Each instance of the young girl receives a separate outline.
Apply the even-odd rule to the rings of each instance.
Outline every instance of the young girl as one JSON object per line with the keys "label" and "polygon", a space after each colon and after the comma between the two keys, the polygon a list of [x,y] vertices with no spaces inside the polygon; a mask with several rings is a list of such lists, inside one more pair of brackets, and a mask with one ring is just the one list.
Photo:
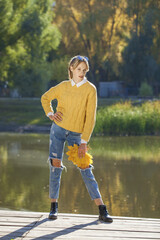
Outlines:
{"label": "young girl", "polygon": [[[87,150],[87,143],[89,140],[95,124],[97,101],[97,94],[96,87],[86,79],[85,75],[89,70],[88,58],[83,56],[75,56],[70,60],[68,68],[69,80],[64,81],[44,93],[41,99],[42,105],[46,114],[53,122],[50,132],[49,162],[50,164],[50,178],[49,189],[51,201],[51,208],[49,216],[49,219],[56,219],[58,212],[58,202],[61,174],[64,167],[62,163],[65,140],[67,141],[69,146],[78,145],[78,157],[80,158],[84,157]],[[97,183],[92,172],[92,165],[88,165],[85,169],[80,168],[81,174],[91,198],[99,208],[99,219],[108,222],[113,222],[112,218],[110,217],[101,197]],[[57,109],[54,114],[51,104],[52,99],[57,99]]]}

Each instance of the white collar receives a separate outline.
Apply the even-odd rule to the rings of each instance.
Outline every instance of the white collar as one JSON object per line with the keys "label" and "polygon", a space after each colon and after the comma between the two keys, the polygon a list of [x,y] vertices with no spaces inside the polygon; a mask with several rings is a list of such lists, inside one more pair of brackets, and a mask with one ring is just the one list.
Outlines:
{"label": "white collar", "polygon": [[85,83],[87,82],[87,80],[85,76],[84,79],[78,83],[76,84],[73,80],[72,78],[71,80],[71,84],[72,86],[77,85],[75,86],[79,87]]}

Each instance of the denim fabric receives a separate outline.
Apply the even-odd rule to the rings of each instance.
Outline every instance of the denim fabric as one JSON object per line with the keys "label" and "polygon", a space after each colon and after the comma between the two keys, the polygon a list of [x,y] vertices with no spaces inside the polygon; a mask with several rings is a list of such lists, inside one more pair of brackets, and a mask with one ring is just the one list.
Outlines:
{"label": "denim fabric", "polygon": [[59,195],[60,184],[62,171],[63,169],[63,167],[57,168],[59,167],[53,167],[50,162],[50,177],[49,192],[50,198],[57,199],[58,199]]}
{"label": "denim fabric", "polygon": [[67,141],[69,146],[75,144],[80,145],[81,141],[81,134],[79,133],[74,132],[63,129],[65,128],[60,127],[54,123],[53,122],[50,132],[50,141],[49,154],[49,158],[56,158],[61,160],[61,162],[63,158],[63,154],[65,141]]}
{"label": "denim fabric", "polygon": [[101,195],[99,191],[98,185],[92,172],[92,168],[93,168],[90,164],[90,167],[86,169],[80,169],[81,174],[86,186],[92,200],[94,199],[101,198]]}
{"label": "denim fabric", "polygon": [[[64,168],[62,163],[64,148],[65,141],[67,141],[69,146],[73,146],[75,144],[80,145],[81,141],[81,134],[75,132],[69,131],[53,123],[51,128],[50,135],[49,157],[50,173],[49,194],[51,199],[58,199],[59,195],[60,184],[61,176],[63,168]],[[96,181],[92,172],[92,166],[89,167],[91,168],[84,169],[80,169],[81,174],[86,186],[92,200],[93,199],[100,198],[101,196],[99,192],[98,185]],[[50,159],[54,159],[52,158],[56,158],[61,160],[61,167],[59,168],[52,166],[51,163]]]}

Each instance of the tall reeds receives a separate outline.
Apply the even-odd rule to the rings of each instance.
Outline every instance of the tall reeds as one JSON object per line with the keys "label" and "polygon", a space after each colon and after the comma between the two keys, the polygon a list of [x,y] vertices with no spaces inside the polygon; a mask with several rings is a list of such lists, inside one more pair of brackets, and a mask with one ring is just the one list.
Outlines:
{"label": "tall reeds", "polygon": [[97,112],[97,116],[96,125],[94,130],[94,134],[97,135],[156,135],[160,134],[160,101],[150,101],[138,106],[134,106],[130,103],[132,102],[118,103],[116,104],[111,106],[105,107],[100,108]]}

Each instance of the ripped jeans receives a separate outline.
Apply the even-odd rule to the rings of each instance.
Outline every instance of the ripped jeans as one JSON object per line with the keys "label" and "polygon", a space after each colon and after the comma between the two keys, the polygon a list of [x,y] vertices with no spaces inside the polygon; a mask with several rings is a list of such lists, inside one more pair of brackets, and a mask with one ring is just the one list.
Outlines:
{"label": "ripped jeans", "polygon": [[[57,125],[53,122],[50,132],[50,136],[49,157],[50,173],[49,186],[49,195],[51,199],[58,199],[59,195],[60,184],[62,171],[64,167],[62,163],[64,148],[65,141],[69,142],[68,143],[68,146],[72,146],[75,144],[80,145],[81,141],[81,134],[79,133],[74,132],[66,130],[63,128]],[[88,191],[92,200],[94,199],[101,198],[101,196],[99,190],[98,185],[92,172],[93,165],[92,167],[90,164],[90,167],[85,169],[81,169],[79,168],[80,171],[85,184]],[[52,161],[50,160],[55,158],[61,160],[61,167],[56,167],[52,166],[51,162]]]}

